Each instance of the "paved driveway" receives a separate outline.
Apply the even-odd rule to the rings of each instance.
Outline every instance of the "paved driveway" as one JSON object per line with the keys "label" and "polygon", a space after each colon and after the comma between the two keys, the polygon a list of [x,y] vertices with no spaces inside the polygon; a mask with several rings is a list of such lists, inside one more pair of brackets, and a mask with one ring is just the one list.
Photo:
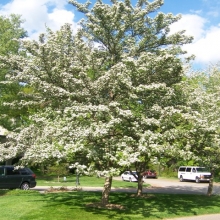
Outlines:
{"label": "paved driveway", "polygon": [[[144,180],[145,182],[150,184],[152,187],[148,189],[144,189],[144,191],[148,192],[159,193],[164,193],[183,194],[205,194],[207,193],[208,185],[210,184],[206,183],[197,183],[189,181],[185,182],[179,182],[179,180],[178,179],[174,180],[158,178],[159,179],[146,179]],[[220,184],[218,184],[214,183],[213,192],[213,194],[220,194]]]}
{"label": "paved driveway", "polygon": [[176,218],[172,219],[163,219],[166,220],[219,220],[220,218],[220,214],[212,214],[208,215],[204,215],[189,217]]}
{"label": "paved driveway", "polygon": [[[152,186],[149,188],[145,188],[144,187],[143,192],[153,193],[157,193],[186,194],[206,194],[207,192],[208,186],[209,184],[205,182],[197,183],[189,181],[180,182],[178,179],[165,179],[163,178],[153,179],[148,178],[150,179],[144,179],[145,184],[146,183],[148,183]],[[214,183],[213,194],[220,194],[220,184],[218,184]],[[119,177],[114,177],[115,180],[121,180],[121,178]]]}

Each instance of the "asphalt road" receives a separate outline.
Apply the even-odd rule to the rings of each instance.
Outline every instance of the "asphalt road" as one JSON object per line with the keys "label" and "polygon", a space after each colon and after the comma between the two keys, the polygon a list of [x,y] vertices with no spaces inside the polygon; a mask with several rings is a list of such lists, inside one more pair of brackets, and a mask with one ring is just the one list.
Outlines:
{"label": "asphalt road", "polygon": [[[163,179],[157,178],[159,179],[145,179],[144,181],[152,186],[151,188],[147,188],[143,190],[146,192],[159,193],[186,194],[206,194],[208,189],[208,183],[204,182],[198,183],[193,182],[195,181],[187,181],[181,182],[177,179],[169,180],[171,179]],[[215,182],[213,189],[213,194],[220,194],[220,184],[216,184]]]}

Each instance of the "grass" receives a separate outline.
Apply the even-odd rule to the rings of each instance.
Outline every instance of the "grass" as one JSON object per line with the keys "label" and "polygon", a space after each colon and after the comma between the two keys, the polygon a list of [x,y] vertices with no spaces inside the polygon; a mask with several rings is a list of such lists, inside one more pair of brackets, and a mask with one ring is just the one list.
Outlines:
{"label": "grass", "polygon": [[133,194],[125,193],[111,193],[110,198],[110,203],[119,204],[124,206],[125,210],[111,210],[87,207],[87,204],[100,201],[101,193],[97,192],[90,192],[80,191],[60,193],[53,193],[41,194],[36,191],[6,190],[0,190],[0,220],[27,220],[31,219],[36,220],[86,220],[136,220],[150,220],[175,218],[185,216],[192,216],[206,214],[220,213],[220,196],[213,196],[209,197],[202,195],[151,194],[149,194],[142,198],[136,198]]}
{"label": "grass", "polygon": [[[58,183],[58,178],[53,176],[49,176],[45,177],[41,176],[37,177],[37,186],[76,186],[76,176],[72,175],[67,177],[65,182],[62,177]],[[104,185],[105,178],[101,177],[102,178],[98,178],[94,176],[81,176],[80,179],[80,186],[85,187],[87,186],[92,187],[103,187]],[[112,187],[119,188],[119,187],[130,188],[135,188],[137,187],[137,183],[136,182],[132,182],[122,181],[113,180],[112,185]],[[150,184],[144,183],[143,182],[143,186],[147,186]]]}

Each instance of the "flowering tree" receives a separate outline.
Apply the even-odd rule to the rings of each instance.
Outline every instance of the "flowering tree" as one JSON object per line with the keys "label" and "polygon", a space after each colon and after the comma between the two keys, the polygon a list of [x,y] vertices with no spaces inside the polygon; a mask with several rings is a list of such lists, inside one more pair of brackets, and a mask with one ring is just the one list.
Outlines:
{"label": "flowering tree", "polygon": [[177,56],[186,53],[180,49],[181,45],[191,42],[192,38],[184,35],[184,31],[171,35],[169,33],[169,26],[181,17],[168,14],[159,13],[153,18],[152,13],[159,9],[164,1],[158,0],[151,2],[147,1],[138,1],[135,7],[131,4],[131,1],[112,1],[111,5],[105,4],[99,1],[89,10],[90,3],[81,4],[73,0],[68,1],[86,16],[86,20],[81,21],[81,30],[82,36],[89,41],[96,42],[96,45],[99,49],[99,55],[102,67],[98,69],[94,68],[91,69],[93,79],[98,81],[97,92],[102,85],[100,92],[106,96],[102,103],[106,103],[108,106],[114,104],[119,109],[124,111],[123,115],[118,115],[120,121],[116,128],[115,132],[110,133],[111,139],[115,141],[110,144],[112,150],[116,145],[116,151],[111,151],[120,158],[112,157],[111,162],[115,159],[120,165],[128,168],[132,165],[135,165],[138,175],[138,194],[142,193],[142,173],[151,159],[159,155],[165,151],[165,146],[172,150],[173,145],[164,145],[164,138],[163,133],[166,132],[167,137],[174,135],[166,131],[169,130],[165,114],[171,116],[179,114],[179,117],[184,117],[181,110],[172,106],[178,104],[175,98],[176,94],[173,85],[181,81],[182,73],[182,64],[180,60]]}
{"label": "flowering tree", "polygon": [[215,65],[210,67],[206,70],[193,73],[189,76],[186,82],[187,84],[189,101],[188,105],[197,112],[197,121],[201,124],[197,129],[197,136],[191,140],[192,151],[197,157],[196,161],[210,168],[212,173],[212,177],[207,191],[207,195],[212,195],[214,173],[216,169],[219,169],[219,162],[220,150],[219,146],[220,144],[219,127],[220,123],[219,118],[219,109],[220,101],[219,94],[220,72],[219,65]]}
{"label": "flowering tree", "polygon": [[[185,36],[183,31],[169,36],[169,25],[181,18],[168,14],[158,13],[153,19],[150,15],[154,12],[164,3],[160,0],[150,3],[146,0],[138,1],[134,8],[130,1],[112,1],[112,4],[105,4],[99,1],[89,10],[89,2],[83,5],[73,1],[68,1],[84,13],[86,20],[80,21],[81,28],[74,37],[69,25],[63,26],[60,31],[54,33],[48,29],[47,34],[40,36],[39,41],[23,41],[23,50],[27,51],[28,58],[13,56],[9,59],[1,58],[5,63],[10,64],[12,70],[9,74],[9,80],[13,81],[22,82],[25,88],[34,88],[33,92],[28,94],[29,99],[23,101],[18,104],[31,109],[39,109],[30,116],[31,124],[10,135],[11,142],[10,146],[2,146],[2,158],[15,156],[22,153],[22,162],[42,163],[49,160],[61,161],[67,159],[74,160],[80,155],[85,159],[80,162],[86,161],[87,171],[96,170],[106,175],[106,181],[104,187],[101,201],[104,206],[108,203],[112,180],[112,176],[121,170],[135,165],[138,175],[138,195],[142,194],[142,174],[150,160],[166,152],[179,152],[179,145],[174,143],[175,136],[178,132],[173,125],[175,118],[183,119],[188,117],[179,106],[183,104],[177,99],[179,90],[175,85],[181,81],[183,73],[182,63],[178,55],[186,53],[179,48],[183,44],[191,42],[192,38]],[[13,106],[19,103],[13,102],[9,104]]]}

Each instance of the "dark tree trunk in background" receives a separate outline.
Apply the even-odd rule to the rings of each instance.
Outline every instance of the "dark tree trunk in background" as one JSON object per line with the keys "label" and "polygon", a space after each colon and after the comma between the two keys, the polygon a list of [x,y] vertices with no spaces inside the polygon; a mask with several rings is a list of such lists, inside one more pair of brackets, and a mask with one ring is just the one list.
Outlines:
{"label": "dark tree trunk in background", "polygon": [[212,175],[208,186],[207,195],[207,196],[211,196],[213,191],[214,175],[214,170],[212,170],[211,174],[212,172]]}

